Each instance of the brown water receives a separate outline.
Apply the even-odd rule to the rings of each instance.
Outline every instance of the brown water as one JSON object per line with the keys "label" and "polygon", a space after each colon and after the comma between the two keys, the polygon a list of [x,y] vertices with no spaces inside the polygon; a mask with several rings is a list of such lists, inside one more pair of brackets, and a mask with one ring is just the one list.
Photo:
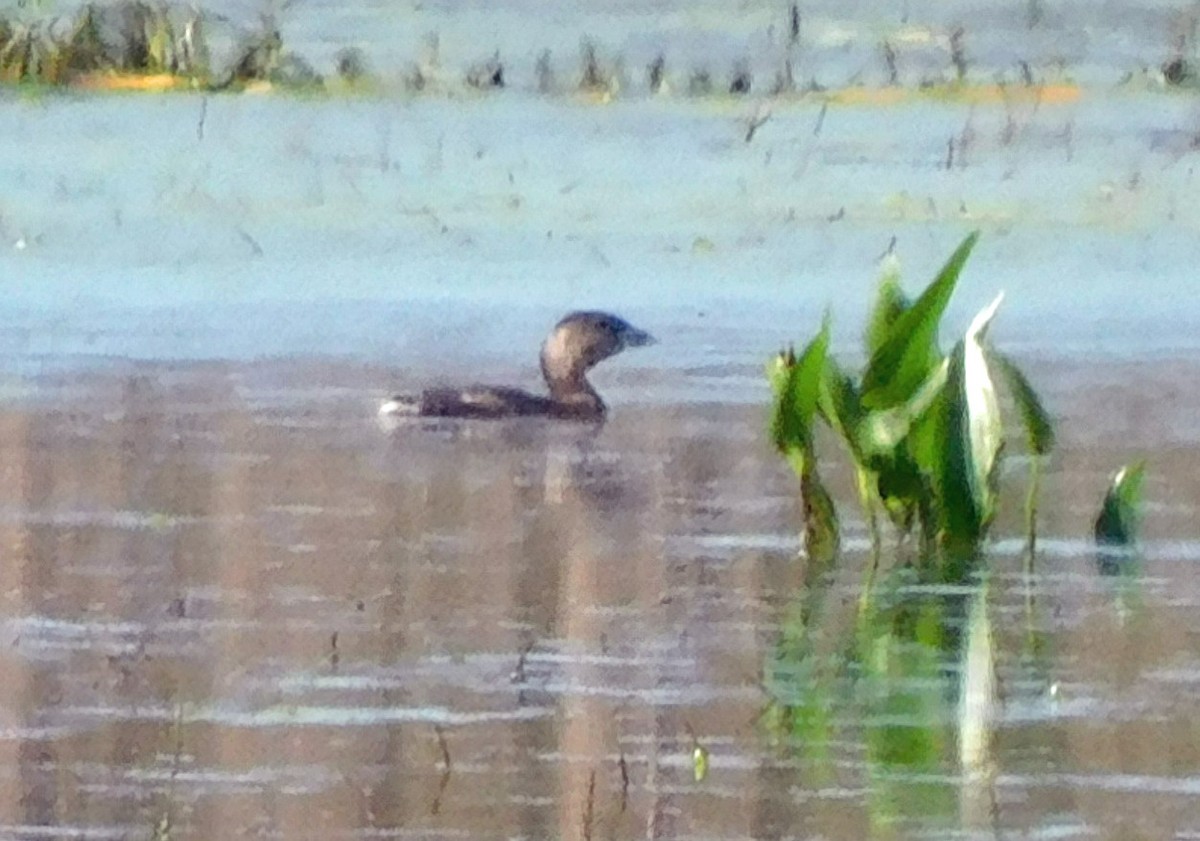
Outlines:
{"label": "brown water", "polygon": [[[1063,424],[1063,449],[1046,478],[1042,552],[1033,581],[1020,576],[1020,499],[998,526],[989,603],[998,684],[987,775],[963,774],[953,745],[955,721],[910,721],[914,732],[950,734],[932,767],[882,763],[870,743],[881,722],[854,705],[832,711],[838,726],[823,760],[770,732],[764,670],[795,610],[798,521],[794,481],[766,446],[760,404],[675,404],[627,399],[601,431],[520,423],[380,428],[371,413],[380,385],[404,379],[401,373],[336,362],[121,364],[33,378],[26,399],[0,409],[0,605],[0,838],[532,838],[1195,837],[1200,834],[1200,676],[1196,509],[1200,493],[1195,364],[1143,361],[1096,370],[1071,361],[1031,366]],[[1109,471],[1135,453],[1151,455],[1145,557],[1139,573],[1116,579],[1099,576],[1086,537]],[[865,539],[847,504],[849,556],[827,615],[826,639],[836,639],[856,598]],[[653,393],[672,373],[626,368],[606,381],[620,394]],[[708,775],[695,780],[693,750],[708,751]]]}
{"label": "brown water", "polygon": [[[327,70],[338,47],[357,43],[389,79],[418,57],[426,32],[440,32],[447,74],[500,47],[515,89],[486,98],[10,97],[3,101],[0,242],[0,786],[0,839],[527,838],[1200,837],[1198,487],[1200,483],[1195,108],[1191,94],[1148,94],[1142,69],[1166,59],[1174,10],[1152,4],[973,3],[967,29],[973,79],[1071,76],[1086,85],[1078,104],[919,102],[907,108],[823,108],[817,99],[771,102],[772,117],[748,144],[745,123],[765,102],[647,98],[641,70],[661,49],[677,82],[703,62],[719,77],[748,54],[759,86],[775,72],[786,4],[666,2],[657,11],[604,2],[549,15],[510,3],[292,4],[283,20],[285,42]],[[1021,461],[1011,462],[1012,494],[995,529],[986,623],[965,622],[972,593],[904,592],[952,643],[923,649],[904,637],[854,633],[867,541],[834,449],[827,467],[846,516],[845,565],[816,619],[800,625],[797,484],[764,441],[762,361],[784,341],[810,336],[832,303],[836,343],[857,343],[882,252],[894,236],[915,290],[972,227],[986,232],[947,321],[958,324],[1006,289],[998,342],[1021,357],[1061,423],[1062,446],[1045,477],[1037,575],[1022,576]],[[532,424],[379,428],[373,410],[388,387],[420,385],[434,371],[526,385],[541,332],[568,308],[613,308],[663,340],[596,373],[616,413],[600,432]],[[960,3],[852,4],[807,2],[798,82],[880,84],[880,40],[904,28],[933,46],[898,47],[904,84],[949,67],[940,40],[969,9]],[[1087,536],[1105,484],[1119,463],[1150,458],[1144,561],[1102,576]],[[595,36],[605,59],[624,54],[634,84],[607,109],[530,95],[530,73],[543,46],[567,83],[584,33]],[[980,713],[959,711],[959,684],[983,687]],[[797,727],[806,701],[829,727]],[[695,749],[708,751],[708,775],[696,781]],[[1110,89],[1128,71],[1142,82]]]}

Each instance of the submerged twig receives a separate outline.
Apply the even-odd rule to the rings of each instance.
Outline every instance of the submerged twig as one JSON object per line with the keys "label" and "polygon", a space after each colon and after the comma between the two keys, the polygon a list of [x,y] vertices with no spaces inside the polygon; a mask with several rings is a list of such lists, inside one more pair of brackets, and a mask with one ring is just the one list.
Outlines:
{"label": "submerged twig", "polygon": [[445,735],[444,729],[439,724],[434,727],[437,738],[439,747],[441,751],[444,767],[447,772],[451,769],[452,763],[447,741]]}
{"label": "submerged twig", "polygon": [[1023,85],[1027,87],[1033,87],[1035,83],[1032,71],[1028,61],[1022,60],[1018,62],[1021,73],[1021,76]]}
{"label": "submerged twig", "polygon": [[582,833],[583,841],[592,841],[594,820],[594,807],[596,774],[594,767],[590,772],[587,792],[587,796],[582,817]]}
{"label": "submerged twig", "polygon": [[960,25],[953,30],[950,35],[950,42],[951,62],[955,69],[957,81],[961,83],[965,81],[968,69],[968,62],[965,51],[965,28]]}
{"label": "submerged twig", "polygon": [[247,232],[240,226],[235,229],[239,236],[251,249],[253,256],[260,257],[264,256],[264,251],[258,242]]}
{"label": "submerged twig", "polygon": [[200,115],[197,124],[197,141],[203,141],[204,137],[208,105],[208,97],[204,95],[201,99]]}
{"label": "submerged twig", "polygon": [[1062,133],[1063,141],[1066,152],[1066,160],[1069,162],[1073,160],[1074,154],[1074,144],[1073,140],[1074,132],[1074,121],[1072,117],[1064,126]]}
{"label": "submerged twig", "polygon": [[619,811],[623,813],[627,810],[628,796],[630,785],[630,779],[627,761],[623,749],[619,753],[618,768],[620,774],[621,784],[620,807]]}
{"label": "submerged twig", "polygon": [[1025,509],[1027,540],[1024,561],[1024,574],[1027,629],[1032,639],[1033,633],[1033,624],[1032,620],[1034,609],[1033,577],[1035,573],[1037,538],[1037,503],[1040,485],[1041,457],[1033,453],[1031,457],[1029,488],[1026,499]]}
{"label": "submerged twig", "polygon": [[526,666],[528,657],[534,647],[534,643],[531,639],[520,650],[517,663],[513,671],[510,676],[510,681],[515,684],[523,684],[527,681]]}
{"label": "submerged twig", "polygon": [[[871,547],[870,557],[862,588],[859,604],[860,618],[866,615],[871,603],[871,597],[882,556],[882,536],[879,523],[878,507],[875,503],[875,492],[871,486],[873,477],[864,470],[858,470],[856,478],[860,502],[866,516]],[[880,260],[887,258],[894,252],[897,240],[893,235],[886,251],[881,255]]]}
{"label": "submerged twig", "polygon": [[802,176],[806,171],[818,145],[817,139],[819,138],[822,131],[828,108],[828,101],[822,102],[822,104],[813,128],[812,139],[807,144],[802,158],[796,172],[796,177]]}
{"label": "submerged twig", "polygon": [[1038,456],[1030,456],[1030,489],[1025,498],[1025,569],[1026,575],[1033,575],[1033,562],[1038,550],[1038,497],[1039,489],[1042,484],[1042,459]]}
{"label": "submerged twig", "polygon": [[751,116],[747,123],[747,128],[744,138],[745,143],[750,143],[759,128],[769,121],[771,115],[771,111],[765,108],[761,108],[755,114]]}
{"label": "submerged twig", "polygon": [[174,803],[178,776],[181,770],[184,751],[183,729],[184,717],[184,709],[182,704],[177,704],[171,730],[171,734],[173,738],[171,765],[166,794],[166,801],[160,818],[155,827],[153,838],[157,841],[167,841],[171,840],[174,823]]}
{"label": "submerged twig", "polygon": [[439,814],[443,797],[449,783],[452,771],[451,757],[443,728],[439,725],[435,725],[435,732],[442,755],[443,769],[431,808],[431,815]]}
{"label": "submerged twig", "polygon": [[828,101],[823,102],[813,129],[813,137],[819,137],[821,133],[828,109]]}
{"label": "submerged twig", "polygon": [[958,153],[958,164],[959,168],[964,168],[967,164],[967,154],[973,145],[976,139],[976,132],[974,124],[975,109],[973,105],[969,110],[957,143]]}

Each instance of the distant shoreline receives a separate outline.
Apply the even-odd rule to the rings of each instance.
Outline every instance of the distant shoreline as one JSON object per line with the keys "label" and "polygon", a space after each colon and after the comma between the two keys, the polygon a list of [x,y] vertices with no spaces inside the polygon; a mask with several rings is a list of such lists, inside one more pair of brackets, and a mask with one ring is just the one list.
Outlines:
{"label": "distant shoreline", "polygon": [[[418,57],[383,71],[375,70],[365,48],[349,45],[335,51],[333,72],[318,73],[306,55],[286,48],[278,20],[266,13],[253,28],[239,27],[222,15],[183,5],[120,0],[114,3],[86,3],[70,16],[0,17],[0,88],[135,92],[218,91],[383,96],[462,96],[511,89],[547,96],[569,96],[588,103],[605,103],[619,98],[658,97],[738,101],[747,98],[875,106],[927,100],[980,104],[1031,101],[1041,104],[1071,103],[1099,84],[1078,82],[1062,60],[1006,59],[1007,70],[972,56],[972,33],[963,25],[945,27],[905,25],[857,40],[853,72],[821,63],[832,49],[806,42],[798,4],[790,4],[790,26],[770,27],[763,43],[745,47],[743,57],[710,55],[689,61],[659,50],[641,67],[629,65],[622,50],[612,54],[587,35],[581,39],[574,69],[545,49],[511,60],[482,40],[475,60],[444,61],[437,32],[426,34]],[[1160,68],[1143,65],[1125,73],[1116,87],[1143,90],[1199,87],[1189,44],[1181,42],[1168,51]],[[983,25],[980,38],[995,35]]]}

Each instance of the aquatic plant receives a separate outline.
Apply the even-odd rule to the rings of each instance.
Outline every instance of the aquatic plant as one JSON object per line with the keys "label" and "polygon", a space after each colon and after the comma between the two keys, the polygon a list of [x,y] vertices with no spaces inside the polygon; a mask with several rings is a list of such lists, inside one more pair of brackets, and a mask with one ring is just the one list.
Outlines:
{"label": "aquatic plant", "polygon": [[713,85],[711,75],[709,71],[706,67],[700,67],[693,70],[689,78],[688,85],[688,94],[691,96],[706,96],[712,93]]}
{"label": "aquatic plant", "polygon": [[[437,32],[430,32],[425,35],[422,41],[421,56],[415,61],[409,62],[406,70],[401,74],[402,87],[410,93],[419,93],[434,89],[440,89],[441,66],[440,51],[440,37]],[[354,90],[363,87],[363,78],[350,83],[343,75],[341,80]],[[366,61],[365,54],[362,61]]]}
{"label": "aquatic plant", "polygon": [[878,564],[881,544],[879,520],[881,511],[904,536],[917,532],[921,548],[917,566],[932,580],[958,584],[972,571],[997,508],[1000,458],[1006,436],[994,379],[998,374],[1015,403],[1036,472],[1039,458],[1053,449],[1053,424],[1029,382],[1014,362],[993,350],[986,336],[1003,296],[982,310],[948,355],[938,345],[939,325],[962,270],[978,238],[978,232],[968,235],[922,295],[910,301],[901,288],[896,260],[889,254],[865,337],[867,364],[855,377],[829,355],[829,316],[801,355],[788,350],[774,358],[767,371],[775,394],[771,425],[772,440],[800,478],[805,514],[805,545],[810,565],[819,570],[832,565],[839,544],[837,511],[820,477],[814,443],[818,419],[835,432],[846,447],[854,467],[859,498],[870,529],[873,549],[871,575]]}
{"label": "aquatic plant", "polygon": [[1103,500],[1102,506],[1094,526],[1095,541],[1101,546],[1130,547],[1137,541],[1141,520],[1141,502],[1145,471],[1145,461],[1140,461],[1120,468],[1115,474]]}
{"label": "aquatic plant", "polygon": [[138,69],[151,73],[171,73],[176,71],[179,65],[175,53],[176,36],[165,6],[159,5],[151,6],[145,3],[129,3],[125,7],[137,13],[136,25],[140,25],[142,41],[140,45],[141,57],[141,65]]}
{"label": "aquatic plant", "polygon": [[890,40],[885,39],[880,42],[880,50],[882,58],[886,67],[888,79],[887,86],[897,86],[899,82],[898,60],[896,51]]}
{"label": "aquatic plant", "polygon": [[61,51],[46,28],[37,24],[18,24],[14,26],[5,26],[5,40],[0,49],[0,82],[41,82],[51,84],[57,83],[61,76]]}
{"label": "aquatic plant", "polygon": [[589,38],[585,37],[580,44],[580,68],[577,88],[580,93],[606,101],[620,91],[622,87],[623,63],[619,57],[607,66],[602,63],[595,43]]}
{"label": "aquatic plant", "polygon": [[772,96],[778,97],[794,93],[796,89],[792,59],[788,58],[783,63],[781,67],[776,74],[770,90]]}
{"label": "aquatic plant", "polygon": [[[996,386],[1005,388],[1031,464],[1026,501],[1026,571],[1031,573],[1036,543],[1037,496],[1042,462],[1055,446],[1055,429],[1032,383],[1012,360],[996,350],[987,337],[1003,296],[980,311],[948,354],[937,344],[941,318],[978,236],[973,232],[962,242],[929,286],[913,300],[901,289],[897,264],[890,248],[864,338],[867,362],[859,374],[848,373],[830,355],[830,316],[802,352],[786,349],[767,365],[774,396],[769,433],[799,478],[804,505],[806,562],[803,581],[762,672],[768,701],[761,720],[774,742],[800,755],[817,773],[832,774],[838,744],[862,743],[868,772],[867,809],[873,828],[891,827],[919,816],[951,815],[969,798],[995,803],[989,788],[995,770],[994,737],[1001,699],[989,571],[981,565],[984,544],[999,505],[998,478],[1009,433]],[[817,434],[827,427],[847,449],[873,542],[871,565],[857,606],[842,607],[831,574],[839,555],[840,520],[818,468]],[[1112,479],[1093,529],[1101,573],[1120,577],[1113,591],[1122,620],[1138,608],[1137,589],[1127,585],[1140,523],[1144,463],[1122,467]],[[881,552],[880,518],[890,520],[903,539],[916,532],[920,542],[911,563],[895,563],[875,580]],[[1036,658],[1040,649],[1032,591],[1026,597],[1028,652]],[[937,780],[953,767],[962,772],[959,791]],[[844,625],[843,610],[854,611],[848,634],[828,632]],[[861,729],[854,741],[845,737],[848,726]]]}
{"label": "aquatic plant", "polygon": [[491,57],[475,64],[468,71],[466,77],[466,84],[470,87],[478,90],[499,89],[505,86],[504,68],[498,49]]}
{"label": "aquatic plant", "polygon": [[293,52],[284,52],[281,56],[277,65],[269,75],[267,79],[271,84],[281,88],[293,91],[318,91],[324,86],[324,79],[305,58]]}
{"label": "aquatic plant", "polygon": [[209,74],[209,55],[199,12],[190,9],[180,25],[181,11],[174,12],[163,4],[152,5],[139,0],[124,0],[110,5],[84,4],[77,10],[73,19],[64,26],[56,19],[13,25],[0,21],[0,77],[3,81],[45,84],[67,84],[99,74],[171,75],[207,82]]}
{"label": "aquatic plant", "polygon": [[347,47],[338,51],[335,57],[335,64],[338,77],[348,85],[356,85],[362,83],[369,74],[368,63],[365,55],[362,50],[356,47]]}
{"label": "aquatic plant", "polygon": [[271,20],[264,18],[262,28],[257,32],[244,36],[232,69],[222,86],[267,81],[279,65],[283,44],[280,32]]}
{"label": "aquatic plant", "polygon": [[1031,30],[1035,28],[1041,24],[1045,18],[1045,13],[1044,0],[1026,0],[1026,6],[1025,15],[1027,28]]}
{"label": "aquatic plant", "polygon": [[552,52],[548,49],[543,49],[539,55],[535,65],[536,88],[539,94],[548,95],[555,91],[556,85],[552,62]]}
{"label": "aquatic plant", "polygon": [[579,89],[583,92],[599,92],[605,90],[608,84],[606,75],[600,66],[596,48],[594,43],[590,38],[585,38],[581,41],[580,52],[580,70]]}
{"label": "aquatic plant", "polygon": [[649,92],[656,95],[665,91],[665,58],[660,52],[651,63],[647,66],[647,85]]}
{"label": "aquatic plant", "polygon": [[[760,720],[775,743],[802,756],[808,771],[832,776],[837,745],[862,742],[869,781],[865,800],[872,825],[881,828],[920,817],[955,815],[962,797],[981,796],[983,804],[994,803],[989,787],[995,771],[995,732],[1002,708],[995,621],[990,605],[991,580],[987,574],[969,588],[928,588],[916,568],[895,567],[882,578],[871,599],[859,605],[850,634],[822,633],[838,623],[839,600],[827,600],[828,580],[798,593],[777,643],[764,664],[763,685],[769,699]],[[1113,590],[1117,611],[1122,620],[1139,610],[1138,590],[1120,560],[1129,557],[1139,522],[1144,466],[1141,462],[1121,468],[1114,477],[1095,526],[1102,574],[1120,576]],[[955,768],[963,774],[957,783],[947,784],[945,771]],[[860,732],[848,739],[849,727]]]}
{"label": "aquatic plant", "polygon": [[731,77],[728,92],[732,95],[741,95],[750,94],[752,87],[752,75],[750,71],[749,66],[745,61],[739,61],[735,66]]}
{"label": "aquatic plant", "polygon": [[1094,524],[1093,533],[1096,546],[1095,558],[1098,570],[1104,575],[1125,577],[1137,570],[1139,557],[1138,544],[1142,518],[1142,497],[1145,475],[1145,461],[1140,461],[1121,467],[1113,476]]}
{"label": "aquatic plant", "polygon": [[1194,70],[1185,58],[1177,56],[1165,62],[1161,70],[1165,84],[1175,86],[1181,85],[1195,78]]}
{"label": "aquatic plant", "polygon": [[969,66],[965,48],[965,28],[959,25],[950,34],[949,39],[950,57],[951,63],[954,68],[956,81],[961,84],[965,82]]}
{"label": "aquatic plant", "polygon": [[199,12],[193,9],[184,24],[182,33],[178,42],[178,54],[180,65],[176,72],[182,73],[203,84],[211,77],[211,55],[204,32],[203,16]]}
{"label": "aquatic plant", "polygon": [[66,55],[65,68],[69,74],[78,74],[99,71],[110,65],[95,8],[92,4],[85,4],[80,10],[63,44],[63,49]]}
{"label": "aquatic plant", "polygon": [[[208,25],[233,25],[228,19],[179,0],[116,0],[112,2],[84,2],[69,16],[45,15],[41,4],[21,6],[26,10],[15,17],[0,17],[0,83],[69,86],[110,90],[262,90],[268,87],[312,91],[326,83],[305,57],[285,51],[274,12],[268,10],[252,30],[231,33],[236,46],[230,60],[215,68],[206,38]],[[580,70],[574,80],[556,85],[547,50],[538,56],[533,71],[540,94],[571,87],[591,98],[606,102],[630,86],[620,54],[605,60],[595,42],[585,36],[580,46]],[[788,40],[758,87],[774,96],[825,92],[813,77],[806,85],[794,76],[801,49],[801,20],[798,5],[789,5]],[[950,58],[958,81],[929,80],[929,95],[968,102],[1000,100],[995,87],[964,85],[968,68],[964,32],[961,26],[948,35]],[[725,74],[700,65],[679,80],[691,96],[706,97],[715,93],[741,97],[755,90],[750,64],[742,59]],[[399,88],[410,92],[447,91],[449,77],[439,71],[437,35],[432,35],[424,51],[433,55],[406,64],[397,78]],[[379,79],[368,78],[362,53],[355,49],[334,55],[331,92],[386,91]],[[881,44],[892,88],[881,99],[879,91],[856,85],[829,95],[829,101],[850,103],[901,102],[892,43]],[[467,66],[455,75],[459,86],[489,90],[507,86],[510,70],[496,56]],[[646,68],[647,91],[651,94],[668,93],[667,56],[657,55]],[[1038,86],[1033,95],[1039,101],[1065,101],[1079,97],[1074,85]],[[1168,67],[1169,80],[1184,72],[1191,79],[1193,60]]]}

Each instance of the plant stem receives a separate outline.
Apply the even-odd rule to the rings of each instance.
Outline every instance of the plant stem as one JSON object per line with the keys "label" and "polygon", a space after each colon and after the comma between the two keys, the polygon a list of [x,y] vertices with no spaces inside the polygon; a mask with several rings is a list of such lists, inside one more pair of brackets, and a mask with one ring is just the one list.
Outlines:
{"label": "plant stem", "polygon": [[1029,487],[1025,507],[1027,542],[1025,558],[1025,575],[1029,576],[1033,575],[1037,540],[1037,503],[1040,487],[1041,457],[1037,455],[1031,455],[1031,461]]}
{"label": "plant stem", "polygon": [[857,486],[860,503],[867,523],[871,544],[871,556],[863,583],[859,604],[860,616],[870,603],[871,594],[881,557],[882,543],[878,519],[878,513],[871,490],[873,478],[870,472],[860,467],[856,470]]}
{"label": "plant stem", "polygon": [[1030,644],[1035,645],[1034,625],[1033,627],[1034,612],[1033,577],[1035,570],[1035,563],[1037,540],[1037,502],[1040,488],[1041,456],[1032,453],[1031,459],[1029,486],[1025,507],[1027,542],[1023,566],[1025,589],[1026,629]]}

